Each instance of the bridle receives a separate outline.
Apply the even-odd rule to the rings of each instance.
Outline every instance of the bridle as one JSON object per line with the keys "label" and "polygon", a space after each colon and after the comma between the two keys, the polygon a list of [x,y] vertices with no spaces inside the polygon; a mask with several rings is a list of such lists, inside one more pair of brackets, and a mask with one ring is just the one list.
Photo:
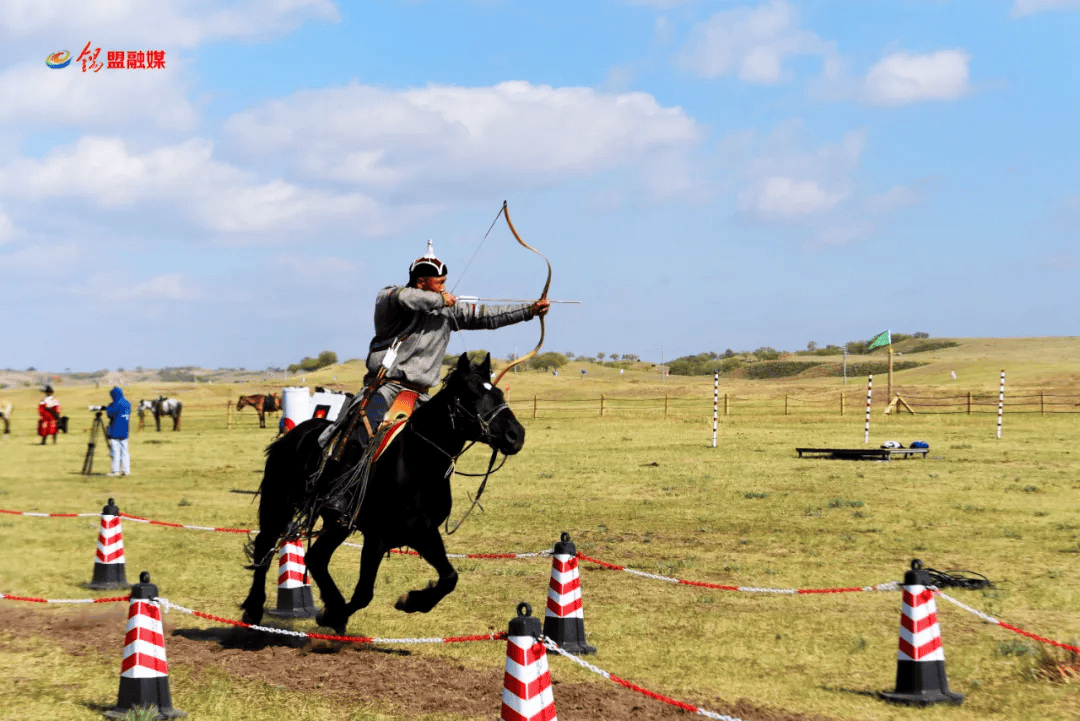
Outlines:
{"label": "bridle", "polygon": [[[480,438],[470,441],[458,454],[451,454],[421,433],[411,424],[406,424],[412,433],[433,447],[451,461],[444,478],[448,479],[453,474],[469,477],[483,477],[475,496],[470,495],[471,505],[459,521],[451,528],[447,517],[444,528],[447,535],[453,534],[470,514],[474,508],[478,506],[489,476],[502,468],[508,456],[504,455],[502,461],[495,467],[495,462],[499,453],[498,449],[493,446],[491,423],[498,414],[510,407],[504,402],[485,414],[475,413],[461,405],[460,401],[455,395],[452,407],[448,406],[451,427],[457,430],[455,421],[460,414],[475,422],[481,432]],[[492,451],[487,470],[482,474],[465,473],[456,471],[456,461],[479,440],[492,447]],[[480,506],[482,512],[484,507]]]}

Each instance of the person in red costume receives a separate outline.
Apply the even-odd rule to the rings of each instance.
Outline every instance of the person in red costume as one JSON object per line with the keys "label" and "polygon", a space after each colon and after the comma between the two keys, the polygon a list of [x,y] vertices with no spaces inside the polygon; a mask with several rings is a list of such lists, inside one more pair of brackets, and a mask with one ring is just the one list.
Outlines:
{"label": "person in red costume", "polygon": [[43,390],[44,396],[38,407],[39,414],[38,433],[41,437],[41,445],[45,445],[48,436],[52,435],[54,444],[56,443],[61,411],[59,403],[53,396],[53,388],[47,384]]}

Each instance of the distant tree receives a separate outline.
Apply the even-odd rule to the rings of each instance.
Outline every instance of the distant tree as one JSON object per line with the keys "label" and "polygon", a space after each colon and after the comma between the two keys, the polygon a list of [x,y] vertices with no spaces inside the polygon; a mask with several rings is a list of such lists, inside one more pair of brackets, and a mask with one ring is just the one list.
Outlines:
{"label": "distant tree", "polygon": [[299,364],[292,364],[288,366],[288,371],[291,375],[301,371],[307,372],[311,372],[337,363],[337,357],[335,352],[326,350],[320,353],[316,358],[306,357],[301,360]]}
{"label": "distant tree", "polygon": [[611,361],[615,361],[619,360],[620,357],[618,353],[612,353],[607,357],[609,357]]}
{"label": "distant tree", "polygon": [[478,364],[482,362],[488,354],[489,352],[485,350],[481,349],[479,350],[469,351],[468,356],[470,360],[473,364]]}
{"label": "distant tree", "polygon": [[728,348],[729,349],[726,349],[723,355],[723,358],[728,359],[735,357],[735,353],[732,349]]}
{"label": "distant tree", "polygon": [[773,348],[768,346],[763,346],[754,351],[754,354],[758,360],[777,360],[780,356],[779,352]]}
{"label": "distant tree", "polygon": [[552,370],[556,370],[567,364],[569,360],[565,355],[555,352],[547,352],[533,357],[529,360],[527,365],[531,369],[542,371]]}
{"label": "distant tree", "polygon": [[605,353],[601,352],[596,354],[597,359],[602,362],[605,357]]}
{"label": "distant tree", "polygon": [[32,366],[31,366],[26,369],[26,372],[36,372],[36,368]]}
{"label": "distant tree", "polygon": [[811,340],[807,344],[807,350],[812,352],[818,349],[818,345],[816,342]]}
{"label": "distant tree", "polygon": [[913,337],[917,339],[925,339],[930,337],[929,333],[923,332],[917,332],[913,334]]}
{"label": "distant tree", "polygon": [[868,341],[851,341],[845,344],[845,348],[849,354],[863,354],[867,353]]}
{"label": "distant tree", "polygon": [[575,353],[571,352],[567,352],[563,354],[567,359],[571,359],[575,358]]}
{"label": "distant tree", "polygon": [[621,359],[625,362],[639,362],[639,357],[635,354],[623,354]]}

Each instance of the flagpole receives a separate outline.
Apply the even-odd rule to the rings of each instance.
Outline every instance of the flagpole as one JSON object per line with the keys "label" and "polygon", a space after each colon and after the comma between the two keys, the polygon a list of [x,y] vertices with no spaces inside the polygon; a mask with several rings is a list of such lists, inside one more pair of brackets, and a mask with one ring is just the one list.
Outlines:
{"label": "flagpole", "polygon": [[893,359],[894,355],[891,339],[888,348],[889,353],[888,364],[888,385],[887,396],[889,399],[890,405],[893,401],[892,385],[893,373]]}

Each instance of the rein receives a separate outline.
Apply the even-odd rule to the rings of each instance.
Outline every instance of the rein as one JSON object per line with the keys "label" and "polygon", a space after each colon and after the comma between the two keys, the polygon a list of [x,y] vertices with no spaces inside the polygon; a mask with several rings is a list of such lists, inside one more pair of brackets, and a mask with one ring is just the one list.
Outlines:
{"label": "rein", "polygon": [[[410,427],[411,432],[450,459],[450,464],[444,477],[448,478],[453,474],[469,477],[483,477],[474,498],[470,494],[471,506],[451,529],[448,517],[444,526],[445,534],[451,535],[458,530],[465,520],[477,506],[484,510],[479,502],[491,474],[501,469],[507,458],[506,454],[496,468],[495,464],[499,451],[493,447],[486,472],[482,474],[465,473],[456,471],[456,461],[478,441],[472,441],[454,456],[414,428]],[[449,410],[452,429],[457,427],[454,422],[455,411],[470,415],[478,424],[482,433],[480,440],[490,445],[491,439],[490,422],[502,411],[508,409],[508,405],[503,403],[485,415],[473,414],[461,406],[455,397],[454,408]]]}

